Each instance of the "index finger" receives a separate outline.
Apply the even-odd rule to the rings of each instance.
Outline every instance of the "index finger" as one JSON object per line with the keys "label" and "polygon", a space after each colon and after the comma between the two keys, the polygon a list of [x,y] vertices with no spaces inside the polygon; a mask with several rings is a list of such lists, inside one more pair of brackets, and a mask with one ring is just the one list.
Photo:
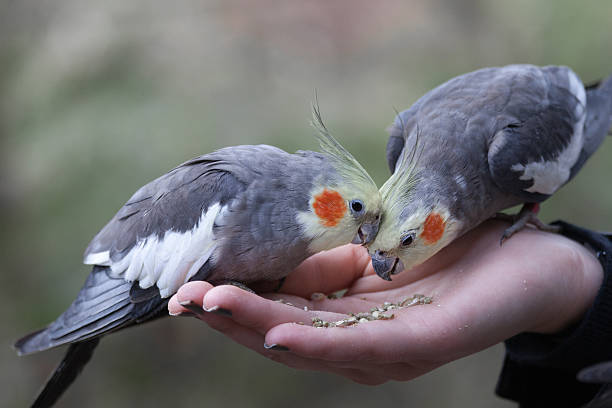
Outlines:
{"label": "index finger", "polygon": [[350,244],[316,254],[307,259],[288,275],[282,287],[281,292],[308,298],[314,292],[330,293],[350,287],[353,282],[365,274],[371,268],[369,255],[365,247]]}

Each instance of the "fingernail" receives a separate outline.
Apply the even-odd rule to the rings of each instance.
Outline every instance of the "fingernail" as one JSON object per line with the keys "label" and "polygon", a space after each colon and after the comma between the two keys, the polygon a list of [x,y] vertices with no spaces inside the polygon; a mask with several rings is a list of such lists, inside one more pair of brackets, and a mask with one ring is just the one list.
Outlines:
{"label": "fingernail", "polygon": [[264,348],[268,350],[281,351],[289,351],[291,350],[287,347],[283,345],[277,344],[272,344],[270,345],[266,343],[264,343]]}
{"label": "fingernail", "polygon": [[196,315],[195,313],[188,311],[180,311],[182,312],[174,313],[169,313],[170,316],[177,317],[195,317]]}
{"label": "fingernail", "polygon": [[179,301],[179,304],[183,307],[189,310],[197,315],[202,315],[203,313],[203,308],[198,305],[194,302],[190,300],[185,300],[187,301]]}
{"label": "fingernail", "polygon": [[203,310],[206,312],[230,317],[233,315],[232,314],[231,310],[227,309],[221,308],[217,305],[216,305],[209,308],[203,307]]}

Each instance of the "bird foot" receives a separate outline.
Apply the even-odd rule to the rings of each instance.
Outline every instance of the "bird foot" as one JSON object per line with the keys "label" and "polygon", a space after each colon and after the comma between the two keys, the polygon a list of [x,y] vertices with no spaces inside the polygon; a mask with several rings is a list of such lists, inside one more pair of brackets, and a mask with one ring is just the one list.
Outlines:
{"label": "bird foot", "polygon": [[539,210],[539,203],[526,203],[519,212],[520,213],[512,215],[501,213],[497,213],[494,218],[512,222],[511,226],[505,230],[500,239],[500,246],[508,239],[517,232],[524,228],[528,223],[540,230],[548,232],[556,233],[560,232],[561,228],[562,227],[546,224],[537,217]]}

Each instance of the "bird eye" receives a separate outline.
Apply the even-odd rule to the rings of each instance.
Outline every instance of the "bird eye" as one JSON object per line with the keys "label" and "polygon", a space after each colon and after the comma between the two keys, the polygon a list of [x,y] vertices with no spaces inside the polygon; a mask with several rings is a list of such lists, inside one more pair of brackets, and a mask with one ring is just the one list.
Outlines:
{"label": "bird eye", "polygon": [[356,214],[358,214],[362,212],[364,210],[365,206],[361,200],[356,199],[350,201],[350,207],[352,212]]}
{"label": "bird eye", "polygon": [[409,246],[413,242],[414,238],[414,233],[409,233],[401,238],[401,245],[405,247],[405,246]]}

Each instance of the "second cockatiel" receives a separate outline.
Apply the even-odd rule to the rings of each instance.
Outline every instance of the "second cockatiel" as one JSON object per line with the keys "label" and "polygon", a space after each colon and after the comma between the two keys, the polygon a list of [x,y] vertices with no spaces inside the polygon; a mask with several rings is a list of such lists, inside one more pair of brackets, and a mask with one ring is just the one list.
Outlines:
{"label": "second cockatiel", "polygon": [[381,202],[378,188],[364,169],[327,131],[315,108],[315,122],[319,128],[322,153],[303,151],[291,154],[268,145],[229,147],[192,159],[139,189],[90,243],[85,253],[84,262],[94,267],[73,304],[46,328],[20,339],[15,345],[20,355],[29,354],[70,343],[67,354],[35,402],[36,407],[51,406],[90,358],[101,336],[168,314],[167,301],[183,283],[193,280],[205,280],[215,285],[233,282],[244,284],[282,279],[304,260],[314,253],[352,242],[368,244],[378,231]]}
{"label": "second cockatiel", "polygon": [[567,67],[518,65],[497,68],[486,68],[454,78],[424,95],[409,109],[399,114],[391,128],[387,151],[387,159],[393,174],[381,189],[383,200],[383,219],[379,233],[369,249],[375,271],[383,279],[390,280],[391,275],[422,263],[451,242],[501,210],[520,204],[526,204],[502,238],[506,239],[528,222],[546,228],[536,217],[538,205],[571,179],[600,145],[610,128],[612,120],[612,77],[599,84],[585,88],[576,74]]}

